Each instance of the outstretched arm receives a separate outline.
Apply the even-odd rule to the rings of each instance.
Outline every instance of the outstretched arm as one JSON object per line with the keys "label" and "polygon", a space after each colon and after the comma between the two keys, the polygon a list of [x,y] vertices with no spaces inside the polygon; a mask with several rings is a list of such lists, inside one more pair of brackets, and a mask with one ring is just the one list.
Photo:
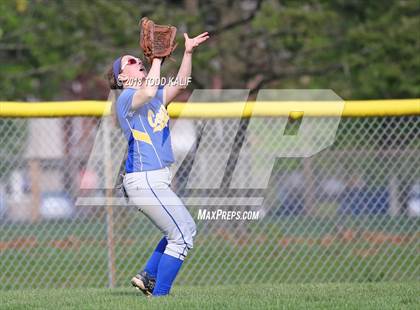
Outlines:
{"label": "outstretched arm", "polygon": [[193,38],[189,38],[187,34],[184,32],[185,44],[185,49],[183,58],[176,79],[176,81],[179,83],[169,84],[164,87],[164,94],[165,106],[172,102],[177,95],[184,89],[187,87],[187,82],[191,76],[192,64],[192,55],[194,48],[198,46],[207,40],[209,37],[208,31],[201,34]]}
{"label": "outstretched arm", "polygon": [[[136,91],[132,99],[132,110],[135,110],[151,100],[156,94],[158,87],[158,83],[152,84],[154,85],[149,85],[149,83],[144,83],[141,88]],[[152,65],[146,79],[156,81],[160,79],[160,70],[162,59],[158,58],[153,58]]]}

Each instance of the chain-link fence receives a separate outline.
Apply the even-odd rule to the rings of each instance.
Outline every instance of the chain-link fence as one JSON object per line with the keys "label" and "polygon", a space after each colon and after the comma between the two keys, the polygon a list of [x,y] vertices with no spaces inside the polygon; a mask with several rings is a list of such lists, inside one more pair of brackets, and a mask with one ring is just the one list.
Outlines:
{"label": "chain-link fence", "polygon": [[[254,124],[258,130],[245,141],[241,135],[249,125],[247,120],[236,121],[228,119],[174,120],[180,125],[173,133],[172,140],[176,158],[185,158],[174,167],[173,189],[184,199],[197,224],[198,235],[176,283],[189,285],[212,284],[348,281],[419,281],[420,261],[420,124],[418,116],[373,118],[345,118],[340,121],[333,145],[308,158],[276,158],[266,189],[239,189],[232,186],[233,172],[241,149],[247,150],[248,165],[259,164],[252,156],[262,156],[257,141],[264,141],[265,151],[284,148],[273,118],[262,118]],[[78,198],[110,196],[113,192],[101,190],[108,170],[117,173],[126,148],[126,143],[119,129],[111,125],[111,121],[90,117],[72,118],[0,119],[0,288],[85,287],[127,286],[131,277],[143,266],[160,238],[160,232],[135,208],[122,204],[113,206],[78,204]],[[220,211],[257,211],[258,220],[199,219],[199,210]],[[190,187],[187,180],[194,180],[194,173],[203,176],[205,181],[218,176],[220,187],[199,185]],[[293,136],[299,129],[299,121],[289,121],[281,135]],[[251,168],[247,171],[240,171],[239,178],[259,178]],[[233,202],[231,197],[240,197],[242,203]],[[317,118],[318,125],[328,121],[324,118]],[[205,154],[205,165],[197,154]],[[223,144],[233,137],[232,144]],[[226,162],[226,167],[220,167],[220,162]]]}

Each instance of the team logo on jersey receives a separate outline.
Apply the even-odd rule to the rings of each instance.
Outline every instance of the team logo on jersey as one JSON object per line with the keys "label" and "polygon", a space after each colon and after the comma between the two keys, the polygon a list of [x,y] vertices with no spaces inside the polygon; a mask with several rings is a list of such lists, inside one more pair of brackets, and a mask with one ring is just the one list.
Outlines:
{"label": "team logo on jersey", "polygon": [[155,114],[150,108],[148,111],[148,121],[154,132],[160,131],[167,126],[169,120],[169,116],[166,109],[165,109],[163,105],[161,105],[159,111]]}

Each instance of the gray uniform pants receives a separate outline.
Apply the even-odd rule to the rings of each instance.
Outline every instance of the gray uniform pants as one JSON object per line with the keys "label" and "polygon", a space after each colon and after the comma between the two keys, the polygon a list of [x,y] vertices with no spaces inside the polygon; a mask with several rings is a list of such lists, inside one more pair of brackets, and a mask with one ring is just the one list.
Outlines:
{"label": "gray uniform pants", "polygon": [[141,212],[145,214],[162,232],[166,236],[168,243],[164,253],[183,260],[187,254],[188,250],[193,247],[193,239],[196,233],[196,226],[193,219],[181,200],[170,188],[171,177],[171,173],[168,167],[162,169],[140,172],[127,173],[124,178],[123,184],[129,198],[131,204],[135,204]]}

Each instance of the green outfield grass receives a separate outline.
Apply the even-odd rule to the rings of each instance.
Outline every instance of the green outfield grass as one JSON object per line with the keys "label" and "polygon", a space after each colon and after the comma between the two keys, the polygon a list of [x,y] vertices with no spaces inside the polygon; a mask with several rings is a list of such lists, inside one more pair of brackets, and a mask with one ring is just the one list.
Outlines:
{"label": "green outfield grass", "polygon": [[[210,279],[214,285],[256,283],[261,284],[347,282],[408,282],[417,281],[419,276],[420,257],[418,253],[418,220],[368,219],[340,223],[355,232],[360,231],[349,241],[335,236],[336,221],[319,220],[316,225],[311,225],[304,218],[297,220],[288,218],[273,222],[263,220],[243,225],[245,229],[239,237],[228,229],[222,234],[216,233],[217,227],[204,226],[199,222],[199,232],[194,248],[177,280],[178,285],[207,285]],[[33,225],[11,225],[0,231],[0,287],[8,290],[39,288],[67,288],[88,287],[105,288],[108,284],[108,274],[106,240],[106,228],[102,218],[90,221],[46,222]],[[118,216],[115,221],[115,251],[116,287],[124,287],[139,268],[143,266],[160,238],[159,232],[142,216],[130,212],[128,217]],[[401,231],[411,239],[393,242],[386,240],[375,243],[365,232],[375,232],[377,238],[384,232],[399,239]],[[227,253],[221,259],[220,253]]]}
{"label": "green outfield grass", "polygon": [[371,283],[369,284],[297,284],[246,286],[186,287],[182,286],[175,287],[171,296],[162,298],[147,298],[133,289],[126,288],[116,289],[78,289],[24,290],[0,291],[0,308],[5,309],[107,309],[224,309],[382,309],[417,309],[420,305],[420,283]]}

